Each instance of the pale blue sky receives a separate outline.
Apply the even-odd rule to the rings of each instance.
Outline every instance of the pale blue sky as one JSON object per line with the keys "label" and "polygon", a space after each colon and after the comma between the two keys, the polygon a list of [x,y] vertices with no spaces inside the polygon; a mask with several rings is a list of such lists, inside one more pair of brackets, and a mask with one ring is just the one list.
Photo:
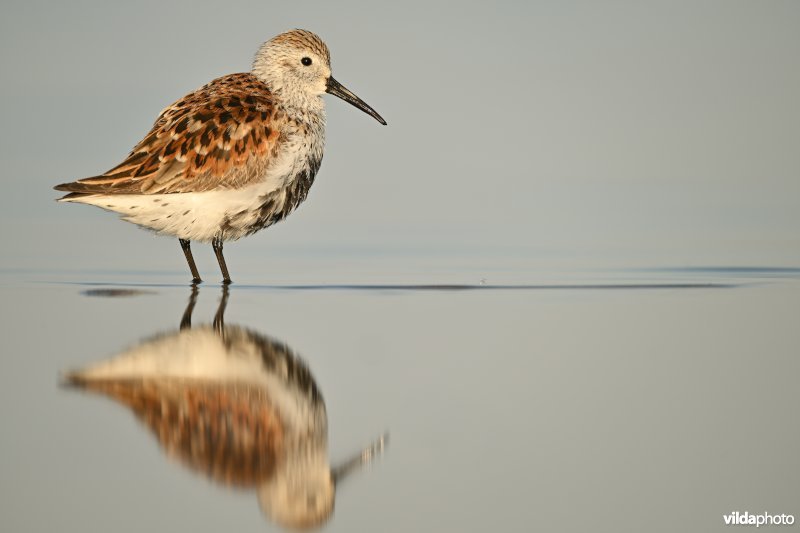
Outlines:
{"label": "pale blue sky", "polygon": [[0,62],[2,66],[0,150],[5,188],[0,216],[3,227],[1,266],[31,268],[59,260],[64,266],[114,268],[133,256],[136,269],[178,269],[177,244],[151,236],[93,207],[55,204],[51,185],[110,169],[142,137],[162,107],[217,76],[247,69],[259,43],[286,29],[303,26],[320,34],[331,47],[334,75],[381,113],[390,124],[384,128],[343,102],[327,96],[329,114],[326,158],[308,202],[286,222],[229,247],[231,257],[280,250],[459,251],[481,255],[519,251],[555,264],[655,265],[797,265],[800,259],[800,2],[726,0],[677,2],[539,2],[461,3],[456,7],[435,2],[369,3],[215,2],[4,2],[0,10]]}

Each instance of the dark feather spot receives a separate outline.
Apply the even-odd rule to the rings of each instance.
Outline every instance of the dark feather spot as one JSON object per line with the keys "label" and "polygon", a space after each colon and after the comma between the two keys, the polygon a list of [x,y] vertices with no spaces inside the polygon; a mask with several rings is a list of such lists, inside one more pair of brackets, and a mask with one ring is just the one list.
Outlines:
{"label": "dark feather spot", "polygon": [[148,153],[145,151],[141,151],[130,155],[121,166],[115,167],[115,169],[120,167],[124,165],[128,165],[138,163],[142,161],[147,157]]}
{"label": "dark feather spot", "polygon": [[178,123],[175,128],[175,132],[179,134],[186,130],[187,126],[188,126],[189,118],[187,117],[178,122]]}
{"label": "dark feather spot", "polygon": [[118,172],[114,172],[110,171],[104,175],[107,177],[117,179],[115,178],[120,178],[131,177],[134,169],[126,169],[128,170]]}
{"label": "dark feather spot", "polygon": [[308,162],[310,169],[310,175],[309,177],[312,183],[321,165],[322,160],[321,156],[319,159],[315,158],[309,158]]}
{"label": "dark feather spot", "polygon": [[169,156],[173,154],[177,149],[178,147],[176,142],[172,141],[165,148],[163,154],[165,156]]}

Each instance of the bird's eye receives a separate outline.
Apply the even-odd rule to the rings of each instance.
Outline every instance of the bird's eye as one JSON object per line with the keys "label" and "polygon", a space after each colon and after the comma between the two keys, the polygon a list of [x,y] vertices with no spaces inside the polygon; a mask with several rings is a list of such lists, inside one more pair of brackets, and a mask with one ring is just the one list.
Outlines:
{"label": "bird's eye", "polygon": [[308,66],[312,64],[312,62],[311,58],[307,57],[303,57],[301,60],[301,62],[304,66]]}

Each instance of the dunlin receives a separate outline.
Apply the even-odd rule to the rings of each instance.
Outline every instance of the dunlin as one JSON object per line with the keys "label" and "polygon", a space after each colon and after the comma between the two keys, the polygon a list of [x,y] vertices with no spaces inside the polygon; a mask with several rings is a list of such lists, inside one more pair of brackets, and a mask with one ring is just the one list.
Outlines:
{"label": "dunlin", "polygon": [[228,296],[226,287],[212,325],[202,324],[192,327],[191,318],[198,292],[195,286],[178,330],[163,332],[141,342],[117,356],[68,375],[68,384],[104,394],[130,408],[153,433],[164,451],[191,469],[220,484],[255,490],[262,510],[269,519],[289,528],[307,528],[324,524],[332,515],[337,487],[350,473],[370,463],[385,450],[387,434],[341,463],[331,465],[328,456],[328,421],[323,396],[308,366],[288,345],[255,331],[235,325],[225,325],[223,316]]}
{"label": "dunlin", "polygon": [[335,95],[372,116],[382,124],[387,124],[377,112],[332,77],[328,47],[316,34],[303,30],[294,30],[279,35],[263,44],[257,53],[250,73],[238,73],[221,77],[182,98],[162,111],[151,130],[122,163],[101,175],[59,185],[54,189],[70,192],[58,201],[85,203],[119,213],[123,219],[161,234],[178,237],[195,283],[201,280],[190,249],[190,241],[211,242],[226,285],[231,281],[223,255],[223,242],[244,237],[284,219],[306,199],[323,157],[325,117],[322,93]]}

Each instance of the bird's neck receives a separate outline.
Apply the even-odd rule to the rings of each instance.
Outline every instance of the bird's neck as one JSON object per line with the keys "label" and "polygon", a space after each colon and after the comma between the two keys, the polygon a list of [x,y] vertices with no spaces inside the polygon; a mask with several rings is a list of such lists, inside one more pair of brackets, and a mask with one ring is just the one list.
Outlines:
{"label": "bird's neck", "polygon": [[289,85],[283,85],[276,83],[266,85],[274,96],[277,104],[287,112],[290,116],[295,115],[309,115],[309,117],[324,120],[324,102],[321,95],[316,95],[310,94],[306,91],[296,89]]}
{"label": "bird's neck", "polygon": [[313,100],[301,101],[290,99],[280,99],[278,105],[288,116],[302,122],[310,125],[315,128],[324,126],[325,122],[325,109],[323,99],[316,96]]}

